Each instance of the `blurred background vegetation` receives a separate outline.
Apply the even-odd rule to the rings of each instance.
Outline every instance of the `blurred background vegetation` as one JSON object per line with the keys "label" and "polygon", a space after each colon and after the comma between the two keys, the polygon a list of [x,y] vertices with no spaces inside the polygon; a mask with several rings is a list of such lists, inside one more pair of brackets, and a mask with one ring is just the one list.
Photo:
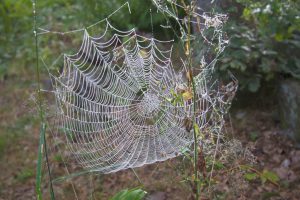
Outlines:
{"label": "blurred background vegetation", "polygon": [[229,13],[229,22],[227,25],[226,30],[231,40],[229,47],[225,52],[219,66],[221,70],[231,69],[238,78],[240,82],[241,89],[245,89],[254,92],[258,91],[262,82],[269,81],[280,78],[289,77],[300,78],[300,15],[300,2],[297,0],[267,0],[263,1],[251,0],[228,0],[222,2],[222,6],[225,12]]}
{"label": "blurred background vegetation", "polygon": [[[34,51],[33,23],[32,4],[31,0],[3,0],[0,6],[0,41],[1,45],[0,54],[0,80],[4,80],[10,77],[21,75],[32,74],[34,67],[34,62],[35,56]],[[37,7],[38,13],[38,20],[37,18],[38,27],[64,32],[69,30],[78,29],[88,26],[108,16],[112,12],[128,1],[122,0],[101,1],[93,0],[83,1],[77,0],[47,0],[45,1],[38,1]],[[140,30],[151,32],[151,22],[149,19],[149,12],[145,12],[144,8],[148,10],[153,6],[151,1],[133,1],[130,4],[132,14],[129,14],[127,7],[121,10],[118,14],[111,19],[114,25],[120,29],[126,29],[136,27]],[[163,19],[153,16],[153,25],[160,30],[159,25]],[[39,43],[52,42],[50,41],[45,41],[41,38]],[[53,46],[54,44],[48,44]]]}
{"label": "blurred background vegetation", "polygon": [[[263,1],[255,0],[227,0],[217,2],[219,11],[229,14],[229,21],[226,25],[225,30],[230,38],[230,42],[218,65],[219,73],[231,70],[240,81],[240,89],[257,92],[263,83],[276,79],[290,77],[300,79],[300,5],[299,0],[267,0]],[[34,47],[33,36],[32,2],[28,0],[3,0],[0,6],[0,41],[1,45],[0,52],[0,80],[5,80],[6,78],[22,74],[31,74],[34,68],[33,64],[34,56],[33,51]],[[127,1],[123,0],[116,0],[106,1],[88,0],[84,2],[77,0],[47,0],[38,2],[38,27],[48,28],[54,30],[64,31],[81,28],[89,25],[100,19],[103,19]],[[143,32],[151,32],[151,22],[149,19],[149,8],[153,7],[151,1],[135,1],[129,1],[131,8],[132,14],[129,14],[127,9],[123,9],[117,16],[112,19],[115,26],[121,29],[126,29],[134,27]],[[166,20],[160,15],[153,15],[153,24],[156,37],[166,37],[173,34],[159,27]]]}

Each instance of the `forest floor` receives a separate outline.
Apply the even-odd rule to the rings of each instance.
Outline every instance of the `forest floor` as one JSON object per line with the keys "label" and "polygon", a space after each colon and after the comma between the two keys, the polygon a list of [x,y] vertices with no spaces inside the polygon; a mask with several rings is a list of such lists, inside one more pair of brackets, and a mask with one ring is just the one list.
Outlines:
{"label": "forest floor", "polygon": [[[246,109],[236,109],[231,112],[231,119],[226,127],[226,134],[240,142],[243,148],[249,150],[251,159],[237,159],[225,164],[214,175],[214,182],[210,187],[211,192],[203,191],[201,199],[281,199],[294,200],[299,199],[300,192],[300,150],[296,148],[294,143],[284,136],[284,132],[280,129],[278,121],[273,119],[271,110]],[[36,115],[32,98],[33,85],[32,81],[15,78],[0,83],[0,170],[0,199],[7,200],[18,200],[35,199],[35,177],[39,132],[39,122]],[[136,187],[141,185],[131,169],[112,174],[104,175],[89,175],[77,177],[59,184],[54,185],[55,192],[57,199],[77,199],[74,195],[76,191],[78,199],[107,199],[122,189]],[[179,157],[165,162],[150,165],[135,169],[148,195],[148,199],[157,200],[179,200],[191,198],[191,191],[188,186],[183,180],[179,167],[183,158]],[[54,156],[52,167],[55,172],[65,170],[59,158]],[[43,190],[46,195],[45,199],[49,199],[48,194],[48,187],[45,183]],[[44,175],[44,180],[47,180],[47,175]],[[44,174],[46,174],[46,169],[44,165]],[[252,164],[249,160],[255,161]],[[237,151],[241,147],[237,146]]]}

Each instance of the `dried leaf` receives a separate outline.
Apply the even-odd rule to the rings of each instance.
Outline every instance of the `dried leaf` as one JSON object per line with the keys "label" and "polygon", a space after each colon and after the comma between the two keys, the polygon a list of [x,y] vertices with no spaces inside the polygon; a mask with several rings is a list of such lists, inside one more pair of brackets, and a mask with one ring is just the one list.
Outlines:
{"label": "dried leaf", "polygon": [[189,44],[187,41],[185,44],[185,55],[188,56],[190,52],[190,49]]}
{"label": "dried leaf", "polygon": [[184,91],[182,94],[182,98],[183,96],[184,101],[188,101],[192,99],[193,97],[192,91],[188,90]]}

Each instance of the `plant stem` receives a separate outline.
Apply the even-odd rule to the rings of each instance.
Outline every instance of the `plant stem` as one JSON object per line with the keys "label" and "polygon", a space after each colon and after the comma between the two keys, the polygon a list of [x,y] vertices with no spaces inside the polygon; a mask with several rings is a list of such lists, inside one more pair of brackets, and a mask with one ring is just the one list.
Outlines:
{"label": "plant stem", "polygon": [[36,4],[36,0],[33,0],[33,6],[34,24],[34,31],[35,45],[36,63],[36,72],[37,90],[37,100],[39,112],[40,119],[43,123],[44,119],[44,114],[42,110],[42,103],[40,91],[41,91],[40,82],[40,77],[39,60],[39,53],[38,44],[37,27],[37,21]]}
{"label": "plant stem", "polygon": [[131,169],[136,177],[138,181],[141,185],[145,185],[143,183],[136,172],[132,167]]}
{"label": "plant stem", "polygon": [[[46,125],[44,116],[44,112],[42,106],[41,88],[40,83],[40,79],[39,58],[38,38],[37,31],[37,19],[36,4],[36,0],[33,0],[33,5],[34,31],[35,44],[36,64],[36,71],[37,91],[37,101],[39,113],[40,120],[41,122],[41,126],[40,137],[42,137],[43,144],[39,147],[39,154],[43,152],[45,152],[47,167],[48,172],[50,181],[50,191],[51,199],[53,200],[55,199],[53,187],[51,174],[48,157],[47,151],[46,136],[45,137]],[[42,166],[41,157],[37,159],[41,161],[39,163],[38,161],[37,171],[37,175],[36,180],[37,180],[36,184],[37,198],[38,200],[42,199],[41,186],[41,168],[42,170],[41,164]]]}
{"label": "plant stem", "polygon": [[196,115],[195,117],[196,109],[196,91],[194,79],[192,72],[192,61],[191,42],[191,17],[193,9],[192,6],[193,6],[193,2],[191,0],[190,7],[186,7],[186,9],[188,16],[188,27],[187,42],[188,62],[188,66],[189,72],[187,72],[191,74],[191,83],[193,94],[193,114],[192,119],[193,123],[193,128],[194,148],[193,162],[194,166],[194,184],[196,188],[196,200],[198,200],[200,197],[200,187],[198,177],[198,170],[197,166],[198,160],[198,144],[197,135],[194,124],[196,120],[195,121]]}

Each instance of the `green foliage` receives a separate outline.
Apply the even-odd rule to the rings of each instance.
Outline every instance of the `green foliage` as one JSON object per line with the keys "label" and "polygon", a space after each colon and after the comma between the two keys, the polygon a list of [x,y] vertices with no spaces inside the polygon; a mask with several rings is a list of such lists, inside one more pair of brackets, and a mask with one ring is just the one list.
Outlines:
{"label": "green foliage", "polygon": [[244,175],[245,180],[250,181],[251,181],[255,180],[259,178],[260,179],[262,184],[264,184],[268,181],[273,184],[277,186],[279,186],[278,183],[280,179],[279,178],[277,174],[273,172],[266,169],[265,169],[262,171],[261,172],[255,169],[250,166],[246,165],[242,165],[240,166],[241,170],[247,171],[246,172]]}
{"label": "green foliage", "polygon": [[272,172],[268,170],[263,170],[263,172],[262,172],[260,177],[262,182],[263,183],[264,183],[268,180],[272,182],[277,183],[279,180],[279,178],[276,173]]}
{"label": "green foliage", "polygon": [[254,142],[258,139],[259,135],[260,134],[256,131],[252,131],[254,132],[250,132],[249,137],[250,135],[250,140]]}
{"label": "green foliage", "polygon": [[10,1],[12,0],[3,0],[0,5],[0,33],[1,31],[0,40],[1,45],[0,52],[0,79],[1,81],[9,71],[9,64],[15,61],[7,62],[9,60],[19,60],[18,66],[25,66],[30,59],[27,55],[33,54],[31,50],[33,46],[33,41],[31,37],[28,36],[32,34],[31,12],[32,14],[31,2],[26,0]]}
{"label": "green foliage", "polygon": [[59,154],[57,154],[54,156],[54,160],[59,163],[62,163],[63,161],[63,159],[61,155]]}
{"label": "green foliage", "polygon": [[[260,88],[262,80],[270,80],[282,75],[300,78],[300,60],[299,56],[300,48],[300,5],[299,0],[289,0],[285,1],[277,0],[268,0],[264,1],[254,0],[227,0],[222,3],[224,12],[229,13],[229,21],[226,25],[225,30],[230,38],[230,43],[219,63],[220,72],[232,70],[240,81],[241,88],[255,92]],[[26,0],[3,0],[0,6],[0,41],[1,45],[0,52],[0,80],[2,80],[8,75],[31,73],[34,68],[33,62],[35,58],[34,53],[32,3]],[[38,27],[42,27],[53,30],[66,31],[81,28],[90,25],[107,16],[126,2],[125,0],[115,0],[105,1],[89,0],[84,2],[77,0],[46,0],[44,1],[37,1],[38,21]],[[150,0],[146,1],[130,0],[131,14],[129,14],[127,7],[122,8],[116,15],[111,18],[111,23],[121,29],[126,29],[135,27],[142,32],[151,32],[150,8],[152,9],[153,23],[156,38],[167,37],[168,33],[163,31],[159,24],[165,24],[165,18],[157,13]],[[56,41],[41,41],[39,42],[53,46],[53,49],[62,44],[51,44]],[[42,51],[47,52],[44,48]]]}
{"label": "green foliage", "polygon": [[245,179],[249,181],[255,180],[257,178],[257,174],[255,173],[246,173],[244,176]]}
{"label": "green foliage", "polygon": [[[32,1],[28,0],[3,0],[0,5],[0,42],[1,46],[0,51],[0,81],[5,79],[5,77],[14,75],[31,74],[34,72],[34,61],[35,57],[34,50],[33,19]],[[107,0],[103,1],[93,0],[82,1],[78,0],[44,0],[42,1],[37,1],[36,10],[37,8],[37,26],[39,27],[62,32],[86,27],[98,21],[103,19],[122,6],[127,0]],[[119,12],[110,19],[111,23],[119,29],[127,29],[137,27],[137,30],[143,32],[151,32],[150,8],[152,8],[153,22],[154,28],[158,30],[158,36],[163,35],[160,25],[164,19],[163,16],[156,14],[151,1],[130,0],[131,14],[129,12],[127,7],[123,7]],[[63,44],[53,40],[44,41],[41,37],[39,42],[45,44],[43,48],[47,48],[47,46],[52,46],[56,49]],[[48,52],[51,50],[43,49],[39,49],[43,52]]]}
{"label": "green foliage", "polygon": [[144,199],[145,195],[146,195],[146,191],[143,190],[139,188],[135,188],[131,189],[126,189],[119,192],[113,197],[109,200],[140,200]]}
{"label": "green foliage", "polygon": [[228,34],[230,38],[229,46],[225,51],[219,65],[220,72],[230,70],[234,72],[240,82],[242,89],[246,89],[255,93],[261,87],[261,80],[268,81],[279,76],[279,75],[298,78],[300,79],[300,61],[299,57],[300,47],[300,4],[298,0],[289,0],[285,1],[277,0],[268,0],[264,1],[252,0],[235,0],[235,2],[228,0],[227,5],[223,6],[226,12],[230,12],[229,21],[225,30]]}

